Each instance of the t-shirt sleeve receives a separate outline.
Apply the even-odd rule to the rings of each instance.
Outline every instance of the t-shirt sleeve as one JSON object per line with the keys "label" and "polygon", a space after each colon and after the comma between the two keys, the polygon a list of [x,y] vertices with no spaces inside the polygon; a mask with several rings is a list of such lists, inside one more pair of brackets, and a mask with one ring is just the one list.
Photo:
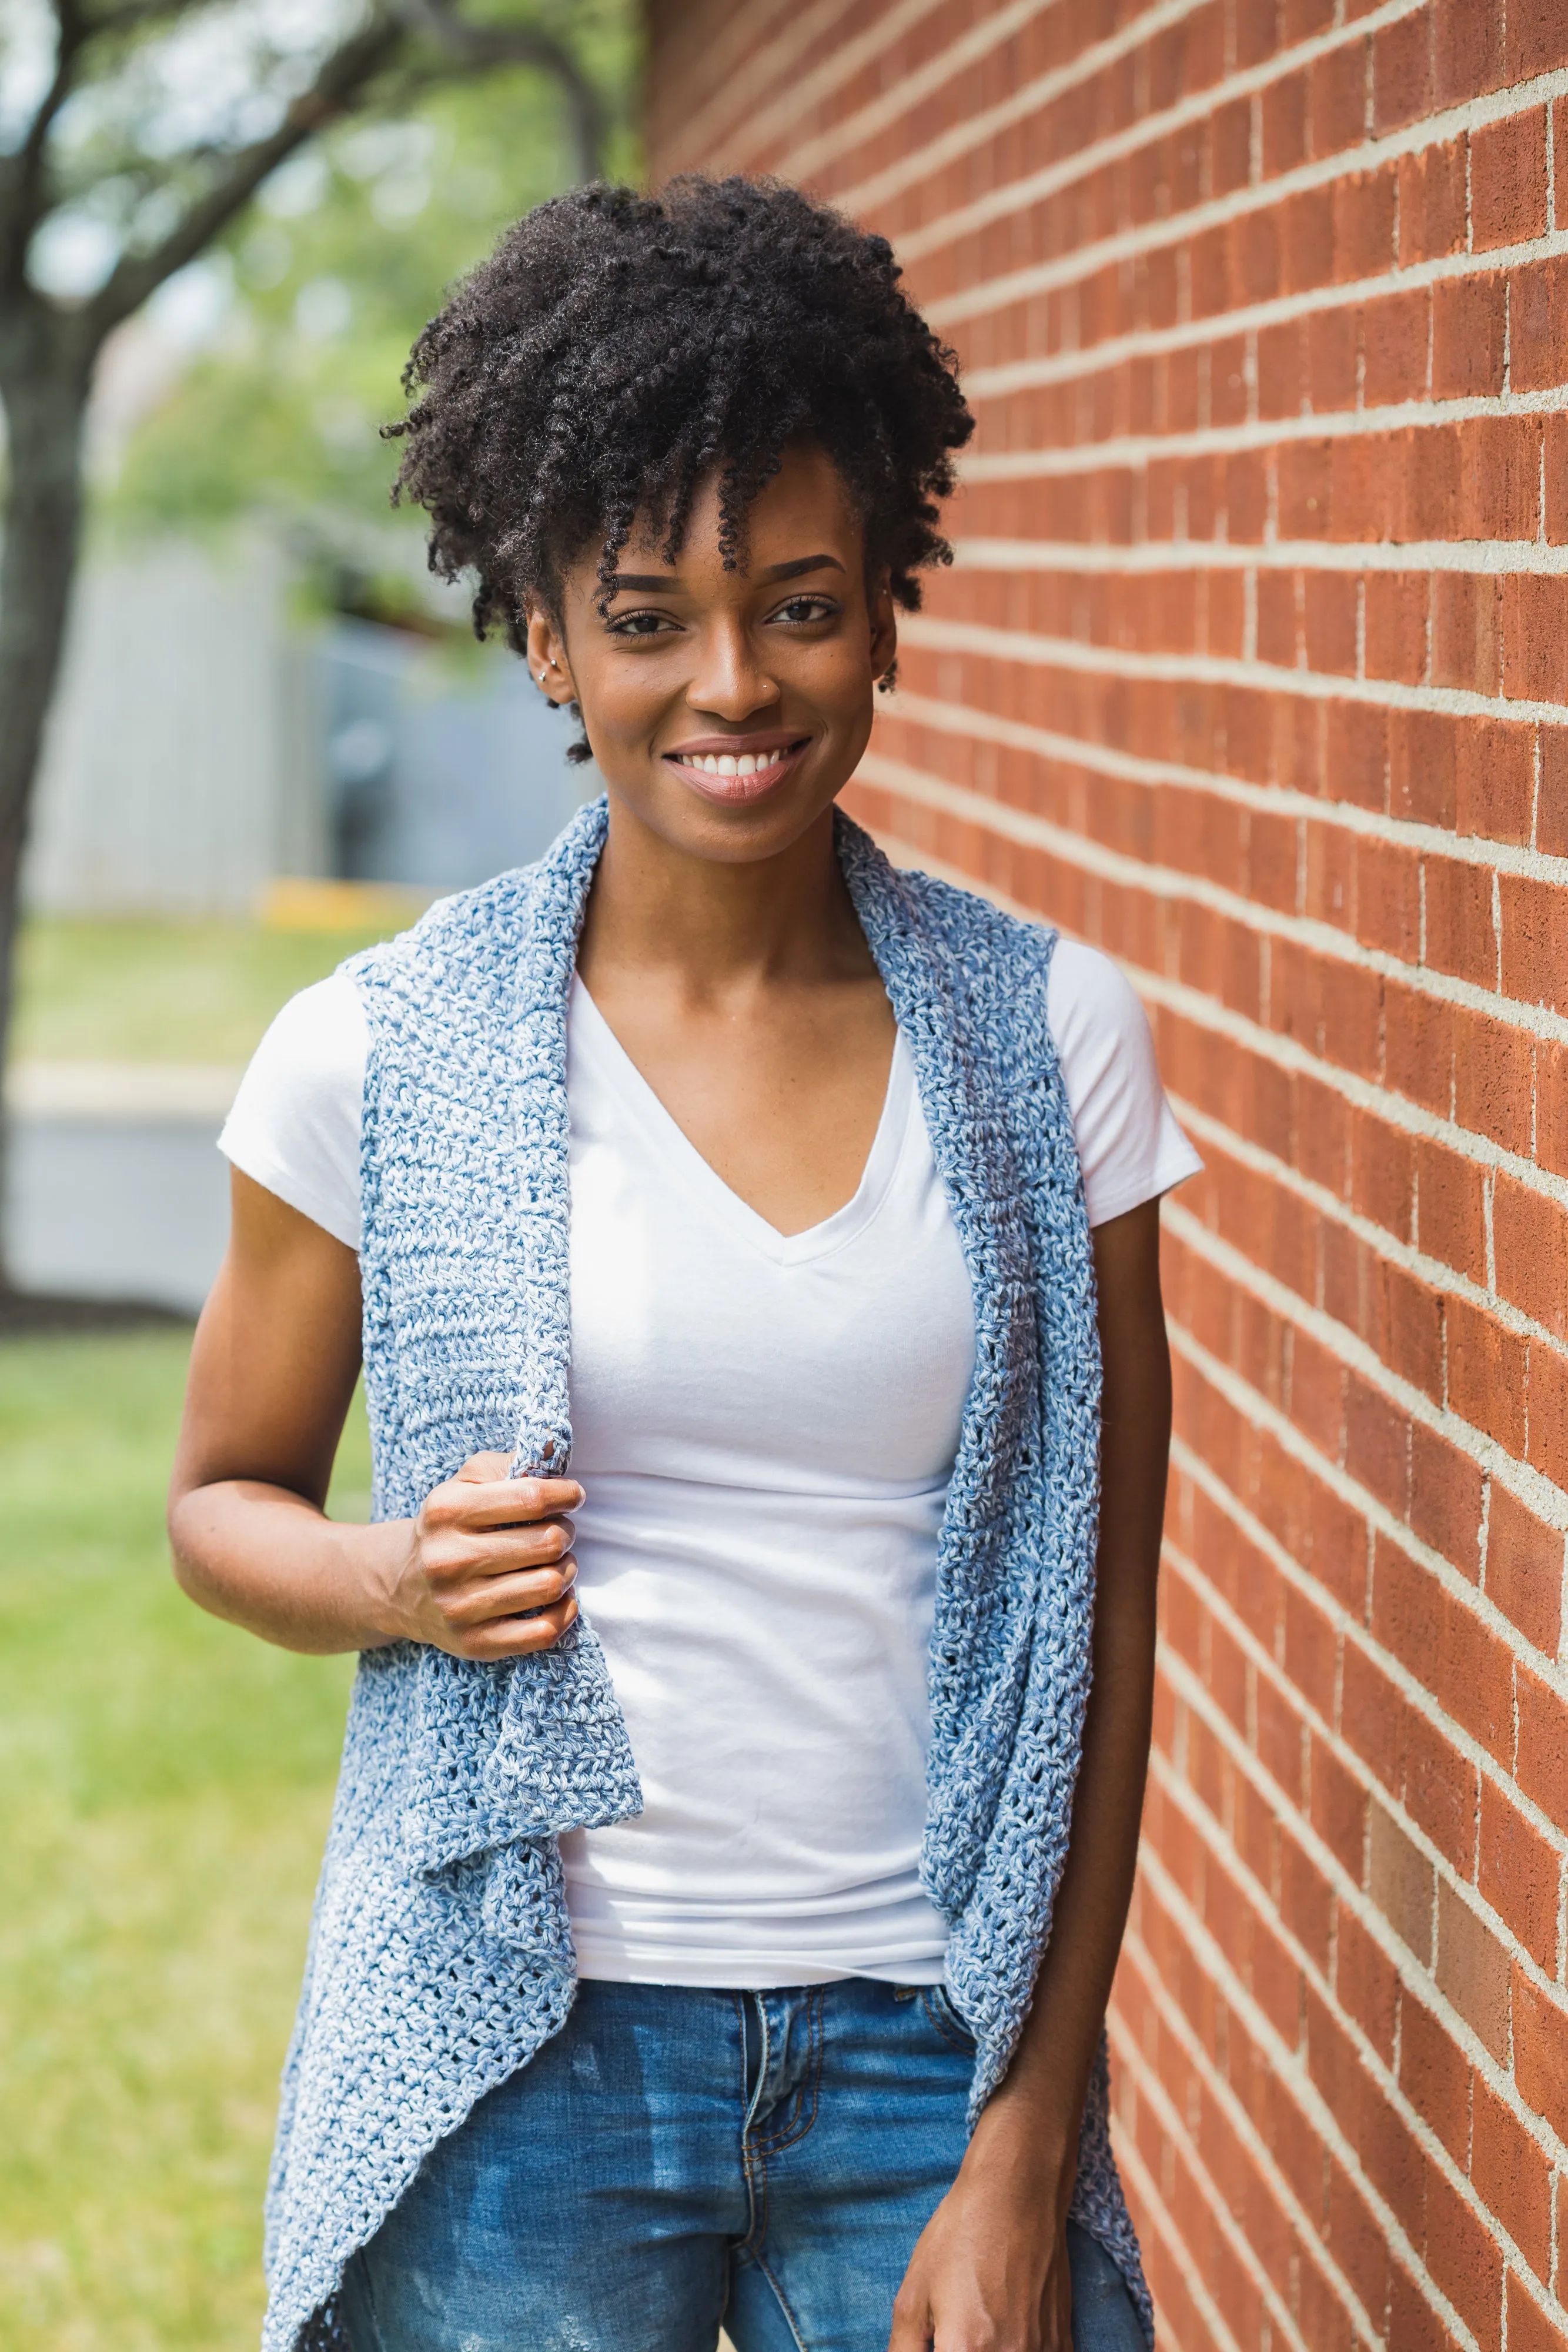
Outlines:
{"label": "t-shirt sleeve", "polygon": [[218,1144],[233,1165],[350,1247],[358,1249],[361,1234],[360,1181],[361,1123],[368,1045],[365,1014],[351,981],[339,972],[295,995],[274,1019],[244,1076]]}
{"label": "t-shirt sleeve", "polygon": [[1171,1190],[1202,1167],[1201,1160],[1176,1121],[1161,1083],[1148,1019],[1133,987],[1112,959],[1082,943],[1061,938],[1053,951],[1048,983],[1047,1014],[1073,1118],[1090,1223],[1100,1224]]}

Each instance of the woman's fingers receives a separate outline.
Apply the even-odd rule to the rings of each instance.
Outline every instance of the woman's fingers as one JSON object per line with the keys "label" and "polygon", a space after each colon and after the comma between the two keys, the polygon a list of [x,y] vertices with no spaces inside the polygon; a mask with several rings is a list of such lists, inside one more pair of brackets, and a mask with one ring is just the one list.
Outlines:
{"label": "woman's fingers", "polygon": [[559,1603],[570,1593],[577,1573],[576,1561],[569,1557],[551,1569],[486,1578],[444,1595],[439,1603],[446,1622],[455,1631],[463,1631]]}
{"label": "woman's fingers", "polygon": [[570,1596],[557,1606],[528,1617],[507,1617],[488,1622],[465,1636],[455,1636],[447,1645],[455,1654],[476,1661],[524,1655],[553,1647],[579,1613],[575,1597]]}
{"label": "woman's fingers", "polygon": [[479,1480],[470,1475],[471,1464],[455,1478],[436,1488],[427,1499],[421,1516],[428,1527],[455,1527],[483,1530],[538,1521],[577,1509],[583,1498],[583,1490],[576,1480],[555,1478],[506,1478],[503,1457],[495,1455],[475,1457],[475,1463],[503,1463],[502,1475]]}
{"label": "woman's fingers", "polygon": [[574,1531],[570,1521],[557,1519],[520,1528],[473,1532],[455,1530],[432,1533],[424,1547],[425,1571],[433,1583],[443,1587],[472,1578],[502,1576],[556,1565],[571,1550]]}
{"label": "woman's fingers", "polygon": [[504,1454],[485,1454],[471,1457],[458,1475],[431,1493],[417,1517],[412,1569],[418,1583],[412,1612],[420,1630],[414,1634],[459,1656],[483,1660],[524,1654],[553,1646],[579,1612],[570,1589],[577,1574],[571,1520],[563,1515],[581,1504],[582,1488],[567,1478],[508,1479]]}

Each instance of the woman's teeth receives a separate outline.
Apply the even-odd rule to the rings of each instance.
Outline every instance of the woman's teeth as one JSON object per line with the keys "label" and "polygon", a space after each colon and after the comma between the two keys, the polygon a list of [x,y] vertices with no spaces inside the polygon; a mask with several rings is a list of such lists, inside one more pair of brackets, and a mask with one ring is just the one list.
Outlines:
{"label": "woman's teeth", "polygon": [[788,754],[786,749],[780,748],[757,755],[702,754],[680,755],[683,763],[710,774],[728,776],[749,776],[762,772],[781,762]]}

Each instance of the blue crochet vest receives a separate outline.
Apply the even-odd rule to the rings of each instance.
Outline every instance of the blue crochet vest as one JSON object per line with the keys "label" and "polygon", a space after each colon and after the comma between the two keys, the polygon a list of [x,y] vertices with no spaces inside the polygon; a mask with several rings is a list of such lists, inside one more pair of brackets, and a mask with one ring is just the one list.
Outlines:
{"label": "blue crochet vest", "polygon": [[[940,1537],[923,1885],[950,1924],[947,1986],[977,2040],[974,2112],[1000,2080],[1026,2015],[1065,1853],[1088,1685],[1097,1504],[1100,1374],[1090,1240],[1071,1121],[1045,1016],[1052,935],[930,877],[895,872],[862,830],[839,816],[838,850],[854,906],[913,1055],[925,1120],[972,1283],[977,1355]],[[375,2231],[432,2147],[563,2024],[576,1981],[557,1835],[639,1811],[636,1768],[597,1639],[581,1622],[551,1654],[491,1668],[406,1643],[364,1654],[359,1667],[282,2104],[268,2202],[267,2352],[342,2346],[334,2304],[345,2261]],[[541,863],[439,904],[408,934],[350,961],[371,1034],[362,1119],[364,1356],[379,1517],[408,1516],[474,1452],[514,1451],[519,1468],[564,1471],[570,1457],[567,1001],[581,917],[608,821],[602,801],[583,809]],[[1153,2330],[1135,2242],[1111,2155],[1103,2049],[1085,2113],[1073,2214],[1113,2254]]]}

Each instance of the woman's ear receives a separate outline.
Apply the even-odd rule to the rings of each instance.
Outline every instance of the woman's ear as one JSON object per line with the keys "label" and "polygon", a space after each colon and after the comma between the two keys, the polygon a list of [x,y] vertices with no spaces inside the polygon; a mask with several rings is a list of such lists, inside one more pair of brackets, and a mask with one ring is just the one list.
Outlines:
{"label": "woman's ear", "polygon": [[877,681],[884,680],[895,667],[897,653],[897,633],[894,609],[888,575],[884,572],[871,596],[870,603],[872,675]]}
{"label": "woman's ear", "polygon": [[559,705],[575,700],[575,690],[567,662],[564,635],[558,623],[538,605],[529,607],[527,633],[527,660],[535,682],[549,700]]}

